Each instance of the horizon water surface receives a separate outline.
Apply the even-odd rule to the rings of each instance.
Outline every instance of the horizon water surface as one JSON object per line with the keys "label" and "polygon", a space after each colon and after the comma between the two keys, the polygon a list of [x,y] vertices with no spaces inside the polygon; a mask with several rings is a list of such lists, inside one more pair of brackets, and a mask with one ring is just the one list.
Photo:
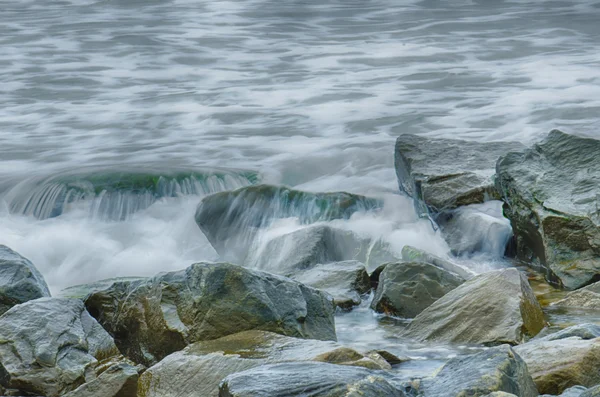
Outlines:
{"label": "horizon water surface", "polygon": [[[443,257],[449,249],[428,221],[416,217],[411,201],[399,195],[393,164],[394,139],[404,133],[482,141],[516,140],[529,145],[554,128],[598,137],[600,102],[600,1],[390,1],[340,1],[60,0],[3,0],[0,9],[0,235],[0,244],[6,244],[28,258],[42,271],[54,294],[67,286],[118,276],[149,276],[161,271],[179,270],[196,261],[220,259],[194,222],[194,209],[204,194],[256,183],[247,173],[256,174],[259,181],[314,191],[346,191],[386,198],[385,211],[358,215],[335,225],[369,236],[383,238],[397,251],[411,244]],[[131,208],[129,198],[119,197],[118,217],[104,217],[97,200],[78,201],[56,216],[43,216],[25,206],[28,200],[54,200],[57,196],[53,178],[79,173],[88,175],[108,169],[126,171],[216,170],[230,175],[190,190],[177,187],[174,191]],[[340,340],[351,339],[352,329],[379,330],[366,309],[339,317]],[[491,256],[479,263],[478,271],[504,265]],[[288,231],[302,226],[292,218],[278,225]],[[456,354],[435,350],[438,358]],[[55,208],[45,206],[46,215]]]}

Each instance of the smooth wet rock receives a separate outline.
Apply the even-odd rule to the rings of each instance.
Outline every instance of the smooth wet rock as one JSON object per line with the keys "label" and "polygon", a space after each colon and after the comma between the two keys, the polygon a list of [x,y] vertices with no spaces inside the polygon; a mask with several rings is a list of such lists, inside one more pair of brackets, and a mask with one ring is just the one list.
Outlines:
{"label": "smooth wet rock", "polygon": [[507,154],[498,161],[496,185],[505,203],[504,212],[511,222],[516,237],[518,258],[544,271],[548,280],[567,289],[577,289],[600,279],[600,216],[598,211],[600,192],[600,141],[567,134],[553,129],[543,141],[530,148]]}
{"label": "smooth wet rock", "polygon": [[489,201],[483,204],[475,204],[459,208],[437,218],[437,222],[442,231],[442,235],[450,247],[453,254],[457,256],[469,256],[482,253],[498,258],[504,257],[507,245],[512,237],[512,230],[509,220],[502,216],[502,201]]}
{"label": "smooth wet rock", "polygon": [[543,340],[550,341],[568,338],[573,336],[578,337],[582,339],[594,339],[600,337],[600,325],[589,323],[582,324],[578,324],[564,329],[557,332],[546,335],[539,337],[534,338],[534,340]]}
{"label": "smooth wet rock", "polygon": [[0,382],[3,387],[37,395],[52,397],[58,396],[75,389],[93,375],[93,369],[98,361],[120,354],[110,336],[88,313],[80,300],[56,298],[39,298],[13,307],[0,317]]}
{"label": "smooth wet rock", "polygon": [[534,341],[515,347],[515,350],[525,361],[540,393],[558,395],[568,388],[573,386],[580,385],[590,387],[600,383],[600,339],[585,340],[577,337],[570,337],[565,339],[553,340],[542,340]]}
{"label": "smooth wet rock", "polygon": [[511,151],[523,149],[523,145],[515,142],[474,142],[450,139],[435,139],[406,134],[397,138],[395,150],[395,166],[400,190],[414,199],[419,213],[436,213],[471,204],[483,203],[488,200],[500,198],[493,181],[496,161],[499,157]]}
{"label": "smooth wet rock", "polygon": [[274,219],[297,217],[301,223],[310,223],[335,219],[346,219],[356,212],[377,209],[382,207],[382,201],[375,199],[343,192],[319,193],[306,192],[292,189],[283,186],[261,185],[253,185],[233,191],[226,191],[205,197],[198,206],[195,217],[196,222],[218,253],[223,257],[229,260],[243,261],[256,231],[271,224]]}
{"label": "smooth wet rock", "polygon": [[416,340],[428,341],[493,345],[505,343],[514,344],[522,343],[526,338],[535,336],[545,325],[543,312],[525,276],[514,267],[482,274],[466,282],[445,295],[415,317],[403,335]]}
{"label": "smooth wet rock", "polygon": [[471,270],[458,264],[443,259],[414,247],[408,245],[403,247],[401,254],[402,260],[408,262],[420,262],[429,263],[453,273],[466,280],[473,278],[476,274]]}
{"label": "smooth wet rock", "polygon": [[579,397],[600,397],[600,385],[590,388],[581,394]]}
{"label": "smooth wet rock", "polygon": [[121,362],[123,363],[111,363],[101,370],[97,378],[89,382],[82,385],[75,390],[64,395],[64,397],[134,397],[137,395],[139,372],[140,369],[129,363]]}
{"label": "smooth wet rock", "polygon": [[419,388],[420,395],[427,397],[456,396],[484,396],[491,393],[498,392],[511,393],[521,397],[538,397],[538,392],[526,365],[519,355],[508,345],[501,345],[470,356],[453,358],[444,365],[434,377],[423,379]]}
{"label": "smooth wet rock", "polygon": [[228,375],[269,363],[293,361],[310,361],[333,362],[376,369],[390,369],[391,367],[380,354],[360,353],[353,349],[346,348],[335,342],[299,339],[262,331],[246,331],[215,340],[193,343],[182,351],[173,353],[149,369],[141,376],[138,397],[189,397],[218,395],[218,384]]}
{"label": "smooth wet rock", "polygon": [[553,306],[558,306],[580,308],[596,309],[600,308],[600,281],[575,291],[570,292],[562,299],[553,303]]}
{"label": "smooth wet rock", "polygon": [[238,332],[253,329],[269,331],[291,336],[324,340],[335,340],[334,305],[330,295],[286,278],[225,263],[196,263],[184,270],[159,275],[146,281],[123,282],[114,284],[106,290],[95,292],[86,299],[85,304],[89,311],[114,337],[123,354],[135,361],[148,366],[196,341],[214,339]]}
{"label": "smooth wet rock", "polygon": [[36,268],[30,261],[11,249],[3,245],[0,245],[0,315],[15,305],[39,298],[51,296],[47,285],[43,277]]}
{"label": "smooth wet rock", "polygon": [[393,316],[408,318],[413,318],[437,300],[464,282],[460,277],[434,265],[420,262],[409,262],[405,263],[388,263],[380,275],[378,286],[370,307],[377,312]]}
{"label": "smooth wet rock", "polygon": [[305,396],[318,397],[350,397],[369,396],[404,397],[404,393],[390,384],[381,372],[374,372],[366,369],[325,363],[303,363],[294,362],[262,366],[230,375],[223,380],[220,387],[219,397],[285,397]]}
{"label": "smooth wet rock", "polygon": [[361,296],[370,292],[371,288],[370,279],[365,267],[361,262],[355,261],[344,261],[318,265],[304,271],[301,271],[291,275],[291,278],[303,284],[325,291],[333,296],[336,306],[347,309],[360,304],[362,300]]}

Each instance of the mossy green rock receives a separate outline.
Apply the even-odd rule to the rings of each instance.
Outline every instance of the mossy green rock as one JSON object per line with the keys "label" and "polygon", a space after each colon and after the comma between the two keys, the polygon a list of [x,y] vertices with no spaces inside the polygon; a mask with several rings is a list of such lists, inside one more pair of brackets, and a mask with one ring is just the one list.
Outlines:
{"label": "mossy green rock", "polygon": [[236,190],[218,193],[205,197],[198,206],[195,218],[198,225],[218,253],[228,259],[243,260],[256,229],[269,225],[274,219],[296,217],[303,223],[348,218],[357,211],[365,211],[380,208],[383,204],[381,200],[343,192],[315,193],[296,190],[282,186],[262,185],[253,185]]}
{"label": "mossy green rock", "polygon": [[576,289],[598,280],[600,276],[600,217],[598,212],[600,192],[600,141],[567,134],[553,129],[544,140],[531,148],[507,154],[498,161],[496,185],[505,203],[504,213],[510,219],[517,243],[517,254],[522,260],[543,271],[549,281],[567,289]]}
{"label": "mossy green rock", "polygon": [[291,336],[324,340],[335,340],[334,305],[330,295],[286,278],[225,263],[196,263],[184,270],[159,275],[146,281],[123,282],[114,284],[105,290],[93,293],[84,302],[92,315],[108,330],[123,353],[134,361],[148,366],[196,341],[208,340],[251,329],[270,331]]}
{"label": "mossy green rock", "polygon": [[427,341],[496,345],[505,343],[514,344],[522,343],[526,338],[535,336],[545,325],[543,312],[525,276],[514,267],[482,274],[467,281],[440,298],[414,318],[405,332],[403,336],[422,341]]}

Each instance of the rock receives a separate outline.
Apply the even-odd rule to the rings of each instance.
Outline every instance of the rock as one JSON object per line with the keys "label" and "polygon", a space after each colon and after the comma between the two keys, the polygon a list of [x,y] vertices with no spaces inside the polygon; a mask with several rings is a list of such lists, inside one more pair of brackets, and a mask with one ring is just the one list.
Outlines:
{"label": "rock", "polygon": [[558,395],[568,388],[573,386],[580,385],[590,387],[600,383],[600,339],[585,340],[577,337],[570,337],[565,339],[551,340],[537,340],[516,347],[515,350],[525,361],[540,393]]}
{"label": "rock", "polygon": [[228,375],[269,363],[292,361],[340,361],[345,364],[377,369],[391,369],[390,365],[383,360],[381,354],[360,353],[352,349],[345,348],[336,342],[298,339],[263,331],[246,331],[218,339],[191,344],[182,351],[173,353],[146,371],[140,378],[140,391],[137,397],[189,397],[218,395],[218,384]]}
{"label": "rock", "polygon": [[230,375],[223,380],[220,386],[219,397],[238,397],[281,396],[292,397],[296,396],[327,397],[339,397],[378,396],[401,397],[406,396],[403,392],[391,385],[380,373],[361,368],[324,363],[307,363],[291,362],[286,363],[266,365]]}
{"label": "rock", "polygon": [[575,291],[570,292],[562,299],[553,303],[553,306],[575,307],[595,309],[600,307],[600,281]]}
{"label": "rock", "polygon": [[126,363],[114,363],[101,371],[96,379],[82,385],[75,390],[64,395],[64,397],[134,397],[137,395],[138,383],[138,369],[133,365]]}
{"label": "rock", "polygon": [[99,360],[120,354],[111,337],[88,313],[80,300],[56,298],[39,298],[13,307],[0,317],[0,382],[5,388],[18,390],[25,393],[55,397],[75,389],[93,375],[93,368]]}
{"label": "rock", "polygon": [[413,318],[437,300],[464,282],[461,278],[441,268],[430,264],[417,262],[388,264],[380,274],[378,287],[370,307],[375,311],[389,315],[407,318]]}
{"label": "rock", "polygon": [[483,396],[486,397],[519,397],[511,393],[499,392],[494,392]]}
{"label": "rock", "polygon": [[502,201],[489,201],[483,204],[477,204],[461,207],[436,218],[443,236],[451,249],[452,253],[457,256],[468,256],[479,253],[484,253],[500,259],[505,255],[506,248],[512,236],[512,229],[508,220],[502,216]]}
{"label": "rock", "polygon": [[510,220],[516,237],[518,257],[545,272],[546,278],[551,282],[567,289],[576,289],[598,280],[600,276],[600,217],[598,212],[600,188],[600,164],[597,160],[600,155],[600,141],[566,134],[554,129],[542,142],[530,148],[507,154],[498,161],[496,185],[505,203],[504,213]]}
{"label": "rock", "polygon": [[375,199],[343,192],[321,193],[304,192],[281,186],[261,185],[253,185],[233,191],[226,191],[205,197],[198,206],[195,218],[198,225],[213,246],[220,255],[229,260],[243,261],[257,229],[270,225],[274,219],[296,217],[303,223],[348,218],[357,211],[366,211],[382,207],[382,201]]}
{"label": "rock", "polygon": [[57,297],[68,298],[74,298],[84,300],[92,293],[104,290],[110,287],[117,282],[129,282],[146,280],[149,278],[143,277],[117,277],[119,278],[114,278],[102,280],[91,283],[72,286],[66,288],[60,291],[57,295]]}
{"label": "rock", "polygon": [[572,326],[551,334],[537,337],[533,340],[542,340],[551,341],[556,340],[563,339],[575,336],[586,340],[590,339],[594,339],[600,337],[600,326],[595,324],[589,323],[585,323]]}
{"label": "rock", "polygon": [[403,261],[410,262],[420,262],[429,263],[453,273],[466,280],[473,278],[476,274],[471,270],[458,264],[448,261],[411,246],[408,245],[403,247],[401,254]]}
{"label": "rock", "polygon": [[[559,397],[579,397],[587,390],[585,387],[581,386],[574,386],[570,388],[565,390]],[[545,395],[540,395],[540,397],[555,397],[555,396],[544,394]]]}
{"label": "rock", "polygon": [[545,326],[544,315],[526,278],[515,267],[482,274],[466,282],[445,295],[415,317],[405,332],[405,336],[422,341],[427,340],[440,342],[473,343],[492,345],[505,343],[514,344],[522,343],[526,337],[533,337]]}
{"label": "rock", "polygon": [[498,392],[511,393],[521,397],[538,397],[538,392],[525,363],[509,345],[501,345],[470,356],[453,358],[444,365],[434,377],[422,379],[419,391],[426,397],[457,396],[484,396],[491,393]]}
{"label": "rock", "polygon": [[395,166],[400,190],[414,199],[418,213],[430,212],[434,214],[466,205],[481,203],[491,199],[500,199],[499,195],[494,186],[493,179],[496,161],[499,157],[509,152],[522,149],[524,145],[514,142],[473,142],[450,139],[433,139],[406,134],[397,138],[395,150]]}
{"label": "rock", "polygon": [[330,295],[286,278],[225,263],[196,263],[184,270],[159,275],[146,281],[119,282],[104,290],[93,293],[85,301],[88,310],[108,330],[123,353],[134,361],[148,366],[196,341],[213,339],[250,329],[265,330],[291,336],[324,340],[335,340],[334,305]]}
{"label": "rock", "polygon": [[581,394],[579,397],[600,397],[600,385],[598,386],[597,386],[590,388]]}
{"label": "rock", "polygon": [[30,261],[4,245],[0,245],[0,315],[12,307],[18,304],[42,297],[50,297],[50,293],[47,285],[43,277]]}
{"label": "rock", "polygon": [[365,267],[361,262],[355,261],[343,261],[328,264],[318,265],[307,270],[298,272],[292,275],[291,278],[303,284],[325,291],[333,296],[335,305],[343,309],[348,309],[361,303],[361,296],[371,291],[370,279]]}

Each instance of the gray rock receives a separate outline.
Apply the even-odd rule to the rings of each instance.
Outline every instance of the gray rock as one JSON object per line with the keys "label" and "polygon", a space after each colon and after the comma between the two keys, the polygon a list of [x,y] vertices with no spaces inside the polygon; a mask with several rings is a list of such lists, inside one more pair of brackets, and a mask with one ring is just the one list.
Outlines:
{"label": "gray rock", "polygon": [[293,338],[262,331],[247,331],[214,340],[193,343],[181,351],[175,352],[147,370],[140,378],[138,397],[181,397],[214,396],[218,395],[218,386],[222,379],[231,374],[270,363],[294,361],[315,361],[326,362],[377,369],[391,369],[390,365],[380,355],[371,353],[360,353],[352,349],[346,348],[335,342]]}
{"label": "gray rock", "polygon": [[410,262],[420,262],[429,263],[453,273],[466,280],[473,278],[476,274],[472,270],[455,263],[443,259],[414,247],[408,245],[403,247],[401,254],[403,261]]}
{"label": "gray rock", "polygon": [[516,237],[518,257],[544,271],[548,280],[567,289],[576,289],[597,280],[600,275],[600,216],[598,211],[600,192],[600,141],[566,134],[554,129],[543,141],[529,149],[507,154],[498,161],[496,185],[505,203],[505,215],[510,219]]}
{"label": "gray rock", "polygon": [[119,278],[114,278],[102,280],[91,283],[72,286],[66,288],[60,291],[55,297],[70,298],[74,298],[84,300],[92,293],[104,290],[108,288],[117,282],[129,282],[147,280],[147,277],[117,277]]}
{"label": "gray rock", "polygon": [[580,395],[579,397],[600,397],[600,385],[598,386],[597,386],[590,388]]}
{"label": "gray rock", "polygon": [[291,336],[324,340],[335,340],[334,305],[330,295],[286,278],[225,263],[197,263],[184,270],[159,275],[146,281],[115,283],[106,290],[95,292],[86,299],[85,304],[92,315],[108,330],[123,353],[134,361],[148,366],[196,341],[213,339],[251,329],[270,331]]}
{"label": "gray rock", "polygon": [[540,393],[558,395],[568,388],[573,386],[580,385],[590,387],[600,383],[600,339],[585,340],[577,337],[570,337],[565,339],[551,340],[537,340],[515,347],[515,350],[525,361]]}
{"label": "gray rock", "polygon": [[220,387],[219,397],[285,397],[303,396],[320,397],[346,397],[375,396],[404,397],[404,393],[390,384],[380,372],[374,372],[366,369],[325,363],[303,363],[294,362],[262,366],[230,375],[223,380]]}
{"label": "gray rock", "polygon": [[309,269],[292,274],[291,278],[303,284],[325,291],[333,296],[335,305],[343,309],[349,309],[353,306],[361,304],[361,295],[368,293],[371,289],[370,279],[365,267],[361,262],[355,261],[343,261],[326,264],[317,265]]}
{"label": "gray rock", "polygon": [[445,295],[415,317],[403,335],[413,339],[443,342],[466,343],[474,343],[492,345],[505,343],[516,344],[522,343],[529,336],[535,336],[545,325],[543,312],[525,276],[514,267],[482,274],[466,282]]}
{"label": "gray rock", "polygon": [[570,292],[562,299],[553,303],[554,306],[585,308],[595,309],[600,307],[600,281],[575,291]]}
{"label": "gray rock", "polygon": [[522,397],[538,397],[538,392],[525,363],[509,345],[501,345],[470,356],[454,358],[447,362],[434,377],[423,379],[419,390],[425,397],[458,396],[484,396],[491,393],[498,392],[510,393]]}
{"label": "gray rock", "polygon": [[572,326],[551,334],[537,337],[533,340],[542,340],[551,341],[556,340],[563,339],[575,336],[585,340],[590,339],[594,339],[600,337],[600,326],[596,324],[589,323],[585,323]]}
{"label": "gray rock", "polygon": [[47,285],[43,277],[30,261],[4,245],[0,245],[0,315],[15,305],[39,298],[44,297],[49,297],[50,293]]}
{"label": "gray rock", "polygon": [[133,397],[137,396],[138,386],[139,370],[136,366],[123,362],[121,363],[112,363],[101,370],[97,378],[64,395],[64,397]]}
{"label": "gray rock", "polygon": [[198,206],[195,218],[198,225],[218,253],[227,260],[243,261],[257,229],[270,225],[274,219],[296,217],[303,223],[310,223],[318,221],[349,218],[354,212],[370,210],[382,207],[382,201],[375,199],[343,192],[321,193],[304,192],[281,186],[259,185],[254,185],[231,191],[222,192],[205,197]]}
{"label": "gray rock", "polygon": [[[565,390],[559,397],[579,397],[588,389],[582,386],[574,386],[570,388]],[[555,396],[547,394],[543,394],[545,395],[540,395],[540,397],[555,397]]]}
{"label": "gray rock", "polygon": [[443,269],[431,264],[416,262],[391,263],[386,266],[379,276],[379,284],[370,307],[375,311],[389,315],[407,318],[413,318],[437,300],[464,282],[461,278]]}
{"label": "gray rock", "polygon": [[471,204],[482,203],[488,200],[500,198],[494,186],[493,179],[496,161],[501,156],[511,151],[520,150],[524,146],[515,142],[473,142],[449,139],[434,139],[405,134],[397,138],[395,150],[395,166],[400,190],[414,199],[418,213],[436,213]]}
{"label": "gray rock", "polygon": [[99,360],[120,354],[111,337],[88,313],[80,300],[56,298],[39,298],[13,307],[0,317],[0,383],[5,387],[23,392],[50,397],[58,396],[75,389],[93,375],[93,369]]}

